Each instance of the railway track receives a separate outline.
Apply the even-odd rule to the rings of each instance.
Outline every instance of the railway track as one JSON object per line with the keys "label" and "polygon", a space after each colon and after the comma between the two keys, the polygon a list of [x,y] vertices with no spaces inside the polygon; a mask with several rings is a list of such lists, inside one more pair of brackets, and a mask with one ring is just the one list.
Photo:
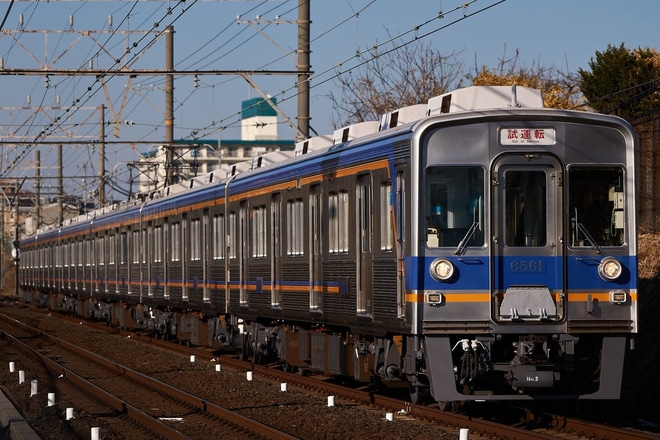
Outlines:
{"label": "railway track", "polygon": [[[621,428],[546,412],[533,412],[526,408],[515,407],[507,405],[507,422],[491,421],[468,414],[462,414],[445,411],[433,406],[415,405],[397,398],[380,395],[374,392],[349,387],[314,376],[295,375],[270,366],[254,365],[233,357],[222,357],[223,364],[243,370],[251,370],[260,376],[276,382],[285,382],[292,385],[360,404],[383,408],[384,412],[391,412],[394,416],[411,417],[459,428],[467,428],[471,432],[492,438],[521,439],[576,439],[593,438],[601,440],[660,440],[660,435]],[[204,356],[206,349],[179,345],[145,336],[135,335],[140,340],[189,355]]]}
{"label": "railway track", "polygon": [[[12,319],[13,324],[23,329],[23,336],[13,336],[3,329],[2,334],[5,342],[38,359],[50,373],[64,383],[60,390],[67,388],[78,394],[75,398],[78,402],[87,400],[86,404],[92,406],[96,415],[116,419],[120,423],[112,423],[113,430],[125,438],[145,436],[165,439],[216,438],[224,436],[228,438],[287,439],[295,438],[269,426],[211,403],[72,344],[60,338],[39,331]],[[26,338],[25,331],[30,333]]]}

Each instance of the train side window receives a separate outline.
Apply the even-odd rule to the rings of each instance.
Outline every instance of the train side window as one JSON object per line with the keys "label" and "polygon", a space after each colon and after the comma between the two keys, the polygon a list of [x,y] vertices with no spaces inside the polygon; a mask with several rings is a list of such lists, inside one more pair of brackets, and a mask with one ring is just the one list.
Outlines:
{"label": "train side window", "polygon": [[215,215],[213,218],[213,260],[220,260],[224,259],[225,245],[225,231],[224,216],[220,215]]}
{"label": "train side window", "polygon": [[568,169],[570,236],[571,246],[579,247],[610,246],[620,246],[624,245],[625,213],[626,200],[624,184],[625,180],[624,171],[621,166],[601,167],[573,166]]}
{"label": "train side window", "polygon": [[124,265],[125,264],[127,263],[128,259],[128,236],[126,232],[122,232],[120,235],[120,264]]}
{"label": "train side window", "polygon": [[228,237],[230,241],[229,252],[229,258],[234,260],[237,256],[237,226],[236,213],[232,211],[229,215],[229,232]]}
{"label": "train side window", "polygon": [[99,237],[97,242],[98,246],[97,253],[100,267],[105,265],[105,238],[106,237],[102,236],[100,237]]}
{"label": "train side window", "polygon": [[136,264],[140,263],[140,230],[136,230],[132,232],[132,262]]}
{"label": "train side window", "polygon": [[310,251],[312,255],[317,256],[321,254],[322,245],[321,244],[321,228],[322,220],[321,197],[319,185],[315,185],[311,188],[311,192],[309,200],[310,210],[310,220],[311,232],[310,236],[311,244],[311,249]]}
{"label": "train side window", "polygon": [[197,261],[201,260],[201,244],[202,242],[200,234],[201,234],[201,224],[200,219],[193,219],[190,223],[190,232],[191,236],[190,243],[190,250],[191,260]]}
{"label": "train side window", "polygon": [[93,243],[91,239],[87,239],[89,240],[86,240],[86,253],[88,257],[86,259],[86,265],[88,266],[92,266],[96,263],[94,262],[95,258],[95,253],[92,251],[93,247]]}
{"label": "train side window", "polygon": [[345,254],[349,252],[349,201],[348,192],[344,191],[332,192],[329,195],[329,207],[328,211],[329,221],[329,254]]}
{"label": "train side window", "polygon": [[108,237],[108,247],[109,245],[108,254],[108,264],[110,265],[114,265],[116,260],[116,240],[115,235],[112,235]]}
{"label": "train side window", "polygon": [[180,251],[180,259],[187,260],[191,253],[190,248],[190,220],[187,214],[184,214],[180,223],[181,227],[181,233],[180,240],[181,238]]}
{"label": "train side window", "polygon": [[303,235],[304,227],[304,204],[302,199],[296,199],[287,201],[287,255],[292,256],[299,256],[304,255],[303,243],[304,239]]}
{"label": "train side window", "polygon": [[267,211],[264,205],[253,208],[252,217],[252,239],[253,247],[252,252],[254,258],[265,258],[267,255]]}
{"label": "train side window", "polygon": [[154,262],[158,263],[163,261],[163,246],[162,227],[157,225],[154,229]]}
{"label": "train side window", "polygon": [[393,204],[392,183],[386,183],[381,185],[380,190],[380,248],[384,251],[393,251],[393,214],[392,210]]}
{"label": "train side window", "polygon": [[468,246],[484,246],[484,169],[479,166],[434,166],[428,168],[426,172],[425,193],[424,205],[426,222],[426,247],[456,247],[470,233]]}
{"label": "train side window", "polygon": [[170,229],[171,235],[170,233],[171,245],[171,261],[180,261],[180,246],[181,242],[180,231],[180,224],[177,222],[175,222],[170,225]]}

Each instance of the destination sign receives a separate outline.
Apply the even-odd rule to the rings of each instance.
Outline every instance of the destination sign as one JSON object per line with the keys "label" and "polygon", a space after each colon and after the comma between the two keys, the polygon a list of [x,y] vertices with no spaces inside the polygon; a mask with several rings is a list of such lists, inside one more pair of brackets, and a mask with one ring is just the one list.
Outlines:
{"label": "destination sign", "polygon": [[509,146],[512,145],[531,145],[550,146],[555,144],[556,138],[555,128],[536,128],[514,127],[508,128],[500,128],[500,144]]}

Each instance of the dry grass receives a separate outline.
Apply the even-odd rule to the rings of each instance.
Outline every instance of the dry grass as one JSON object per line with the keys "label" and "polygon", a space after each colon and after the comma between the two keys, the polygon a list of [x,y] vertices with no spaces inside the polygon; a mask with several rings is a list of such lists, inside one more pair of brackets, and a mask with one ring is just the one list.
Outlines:
{"label": "dry grass", "polygon": [[639,252],[638,269],[640,278],[649,280],[658,278],[660,275],[660,235],[656,234],[641,234],[639,237]]}
{"label": "dry grass", "polygon": [[639,277],[638,298],[639,333],[637,337],[636,349],[626,360],[626,364],[623,387],[623,403],[642,418],[654,419],[656,423],[660,422],[660,393],[660,382],[657,378],[658,366],[660,362],[660,294],[660,234],[640,234],[639,238],[638,259],[638,271]]}

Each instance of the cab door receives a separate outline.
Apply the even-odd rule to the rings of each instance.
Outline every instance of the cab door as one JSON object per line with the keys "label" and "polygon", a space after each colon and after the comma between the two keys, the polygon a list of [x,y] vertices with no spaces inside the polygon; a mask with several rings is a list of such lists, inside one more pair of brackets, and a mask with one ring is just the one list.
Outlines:
{"label": "cab door", "polygon": [[555,321],[561,318],[564,279],[563,266],[562,209],[562,167],[558,160],[552,156],[544,154],[521,154],[504,155],[495,162],[492,172],[493,192],[493,204],[492,209],[494,222],[492,251],[493,277],[493,320],[503,322],[540,322]]}

